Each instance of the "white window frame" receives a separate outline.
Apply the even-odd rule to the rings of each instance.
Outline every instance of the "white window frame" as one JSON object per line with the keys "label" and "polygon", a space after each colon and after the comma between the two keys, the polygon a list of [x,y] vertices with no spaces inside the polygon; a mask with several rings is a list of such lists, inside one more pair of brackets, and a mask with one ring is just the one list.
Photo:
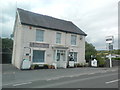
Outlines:
{"label": "white window frame", "polygon": [[[77,44],[77,35],[71,35],[71,45],[76,46]],[[75,36],[75,40],[73,39]],[[75,42],[75,43],[74,44],[74,42]]]}
{"label": "white window frame", "polygon": [[[44,34],[44,30],[36,29],[36,40],[38,42],[44,42]],[[38,32],[37,31],[42,31],[43,33],[42,35],[43,36],[37,37],[38,36]],[[41,38],[42,37],[42,39],[40,40],[37,38]]]}
{"label": "white window frame", "polygon": [[69,52],[71,53],[68,54],[72,53],[73,59],[76,57],[74,57],[75,53],[77,54],[77,57],[75,58],[77,58],[75,62],[78,62],[78,52]]}
{"label": "white window frame", "polygon": [[[31,58],[32,64],[47,64],[46,61],[46,55],[47,57],[46,53],[46,49],[33,48],[31,48],[31,52],[32,50],[31,54]],[[45,51],[44,58],[44,62],[33,62],[33,50],[36,50]]]}
{"label": "white window frame", "polygon": [[[58,32],[56,32],[56,44],[61,44],[61,38],[62,34]],[[58,36],[59,34],[60,36],[61,37]]]}

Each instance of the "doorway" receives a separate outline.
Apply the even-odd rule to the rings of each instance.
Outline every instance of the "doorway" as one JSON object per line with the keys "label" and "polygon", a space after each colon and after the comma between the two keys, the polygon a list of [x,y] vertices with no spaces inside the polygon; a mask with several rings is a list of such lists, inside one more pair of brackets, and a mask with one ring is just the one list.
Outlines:
{"label": "doorway", "polygon": [[57,52],[56,56],[57,66],[58,68],[62,68],[65,67],[66,59],[66,51],[64,50],[57,50],[56,54]]}

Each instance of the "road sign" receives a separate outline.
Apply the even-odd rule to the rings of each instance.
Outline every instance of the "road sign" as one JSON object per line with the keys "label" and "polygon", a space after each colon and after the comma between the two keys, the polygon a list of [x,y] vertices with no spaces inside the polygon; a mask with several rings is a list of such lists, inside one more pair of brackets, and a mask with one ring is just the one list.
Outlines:
{"label": "road sign", "polygon": [[[113,46],[114,40],[113,41],[114,37],[112,36],[107,36],[106,39],[106,46],[108,43],[108,49],[109,51],[113,50]],[[112,57],[111,59],[111,52],[109,55],[110,65],[111,68],[112,66],[112,59],[111,61]]]}
{"label": "road sign", "polygon": [[113,50],[113,45],[111,44],[109,44],[109,50]]}
{"label": "road sign", "polygon": [[111,36],[107,36],[106,39],[106,43],[113,43],[114,42],[113,38],[115,37]]}

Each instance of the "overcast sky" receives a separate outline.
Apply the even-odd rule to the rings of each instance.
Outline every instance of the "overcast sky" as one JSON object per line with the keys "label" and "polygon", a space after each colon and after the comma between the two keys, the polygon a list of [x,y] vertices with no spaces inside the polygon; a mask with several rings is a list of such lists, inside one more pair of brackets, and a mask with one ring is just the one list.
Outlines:
{"label": "overcast sky", "polygon": [[2,31],[2,32],[0,31],[0,37],[10,37],[10,35],[13,31],[13,29],[15,18],[16,7],[21,8],[27,10],[45,15],[46,15],[66,20],[71,21],[86,33],[87,33],[86,41],[93,44],[97,50],[105,50],[106,48],[105,37],[108,36],[113,35],[114,37],[114,49],[117,49],[118,45],[118,1],[120,0],[0,0],[0,10],[2,14],[0,14],[0,28]]}

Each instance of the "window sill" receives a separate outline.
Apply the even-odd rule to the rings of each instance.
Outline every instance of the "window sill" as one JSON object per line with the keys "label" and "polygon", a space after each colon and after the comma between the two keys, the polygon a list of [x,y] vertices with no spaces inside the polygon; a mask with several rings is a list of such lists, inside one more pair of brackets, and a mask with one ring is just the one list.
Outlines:
{"label": "window sill", "polygon": [[76,47],[78,45],[71,45],[72,47]]}
{"label": "window sill", "polygon": [[36,41],[30,41],[33,43],[46,43],[48,42],[44,42]]}
{"label": "window sill", "polygon": [[35,62],[32,62],[32,64],[47,64],[44,62],[37,62],[39,63]]}
{"label": "window sill", "polygon": [[41,41],[35,41],[33,42],[41,43],[45,43],[47,42]]}
{"label": "window sill", "polygon": [[66,46],[60,43],[55,43],[55,45],[64,46]]}

